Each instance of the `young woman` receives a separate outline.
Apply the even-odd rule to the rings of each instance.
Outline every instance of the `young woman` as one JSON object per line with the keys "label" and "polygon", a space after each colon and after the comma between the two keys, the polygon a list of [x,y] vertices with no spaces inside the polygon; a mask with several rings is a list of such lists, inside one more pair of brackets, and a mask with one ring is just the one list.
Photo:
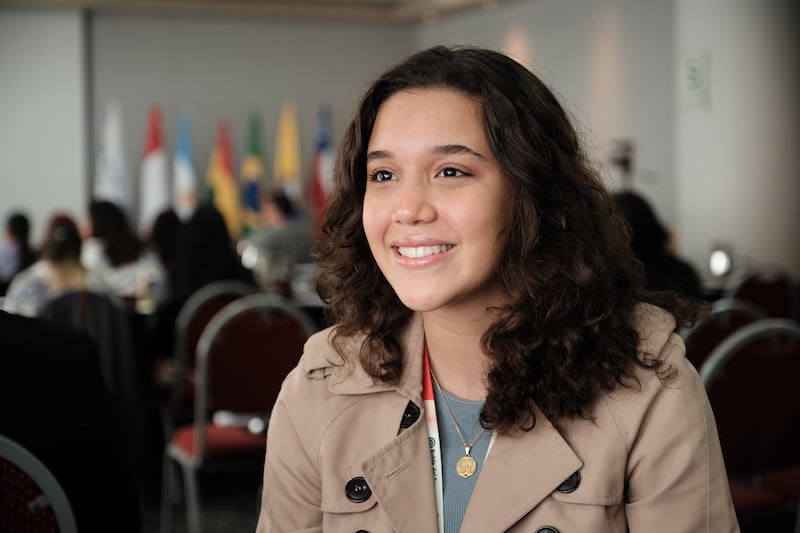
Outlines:
{"label": "young woman", "polygon": [[583,153],[571,122],[549,89],[528,70],[502,54],[483,49],[437,47],[413,55],[381,76],[365,94],[345,135],[336,167],[336,192],[327,211],[326,238],[318,248],[320,294],[328,303],[336,326],[311,338],[296,370],[288,376],[271,415],[259,531],[570,532],[723,532],[738,531],[712,413],[697,374],[687,361],[675,324],[693,318],[692,304],[643,290],[641,267],[634,258],[624,224]]}
{"label": "young woman", "polygon": [[46,229],[40,259],[16,275],[10,285],[3,306],[5,311],[26,316],[37,316],[46,304],[53,298],[67,291],[84,290],[104,291],[108,289],[103,280],[84,268],[80,261],[82,242],[78,227],[72,218],[64,213],[51,216]]}

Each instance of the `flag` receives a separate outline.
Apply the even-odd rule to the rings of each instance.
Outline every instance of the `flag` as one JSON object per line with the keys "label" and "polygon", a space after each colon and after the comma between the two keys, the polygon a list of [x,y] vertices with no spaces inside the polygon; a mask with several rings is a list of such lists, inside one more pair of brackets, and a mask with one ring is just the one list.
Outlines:
{"label": "flag", "polygon": [[168,181],[167,158],[162,142],[160,109],[156,106],[152,106],[149,111],[144,160],[141,167],[140,180],[139,213],[139,230],[141,235],[147,235],[154,220],[161,212],[170,207],[170,189]]}
{"label": "flag", "polygon": [[250,117],[248,144],[247,152],[243,160],[241,167],[242,198],[244,231],[246,235],[260,226],[259,218],[261,207],[261,189],[265,174],[263,158],[261,154],[261,123],[259,117],[255,114]]}
{"label": "flag", "polygon": [[189,218],[194,211],[197,200],[197,178],[193,158],[191,131],[191,118],[188,112],[179,112],[178,118],[177,141],[173,169],[173,189],[175,210],[179,217],[185,220]]}
{"label": "flag", "polygon": [[212,202],[224,217],[231,238],[235,240],[240,237],[242,226],[240,195],[234,169],[229,126],[226,121],[220,121],[218,127],[218,134],[217,141],[212,151],[207,172],[207,181]]}
{"label": "flag", "polygon": [[276,187],[282,189],[295,206],[301,205],[303,192],[300,179],[301,169],[298,126],[296,109],[293,103],[286,103],[282,107],[276,139],[276,145],[274,167],[274,181]]}
{"label": "flag", "polygon": [[309,201],[313,216],[313,221],[316,234],[320,235],[325,212],[325,207],[334,185],[333,180],[334,156],[332,146],[332,115],[329,107],[323,105],[318,112],[318,127],[315,150],[309,180]]}
{"label": "flag", "polygon": [[123,147],[124,147],[122,129],[121,110],[118,102],[110,102],[107,106],[104,122],[102,139],[98,155],[93,193],[94,199],[111,201],[128,212],[131,207],[130,196],[130,175]]}

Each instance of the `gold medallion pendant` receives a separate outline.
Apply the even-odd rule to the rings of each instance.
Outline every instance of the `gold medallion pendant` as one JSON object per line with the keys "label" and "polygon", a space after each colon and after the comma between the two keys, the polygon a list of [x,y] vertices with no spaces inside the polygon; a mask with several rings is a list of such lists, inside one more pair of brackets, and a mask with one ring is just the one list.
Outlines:
{"label": "gold medallion pendant", "polygon": [[456,466],[456,470],[459,476],[466,479],[472,476],[476,472],[477,468],[477,464],[475,460],[469,455],[465,455],[458,460]]}

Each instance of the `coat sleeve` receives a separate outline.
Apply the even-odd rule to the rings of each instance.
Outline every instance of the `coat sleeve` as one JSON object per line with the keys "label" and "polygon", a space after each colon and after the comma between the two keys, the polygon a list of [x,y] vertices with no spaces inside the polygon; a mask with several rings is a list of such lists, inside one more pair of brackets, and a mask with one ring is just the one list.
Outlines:
{"label": "coat sleeve", "polygon": [[[314,451],[316,439],[308,435],[304,439],[291,410],[292,400],[302,401],[302,395],[291,394],[292,390],[303,377],[295,370],[287,379],[271,414],[268,432],[261,508],[256,533],[315,532],[322,532],[321,491],[321,482],[317,465],[317,455]],[[290,398],[286,398],[288,389]]]}
{"label": "coat sleeve", "polygon": [[651,400],[636,418],[640,421],[637,428],[630,428],[630,450],[628,459],[626,515],[630,533],[643,533],[662,530],[667,523],[669,531],[676,533],[718,533],[739,531],[732,501],[714,418],[706,393],[697,373],[685,357],[685,348],[680,338],[672,333],[658,356],[676,371],[673,379],[664,381],[654,379],[642,384],[643,388],[652,388]]}

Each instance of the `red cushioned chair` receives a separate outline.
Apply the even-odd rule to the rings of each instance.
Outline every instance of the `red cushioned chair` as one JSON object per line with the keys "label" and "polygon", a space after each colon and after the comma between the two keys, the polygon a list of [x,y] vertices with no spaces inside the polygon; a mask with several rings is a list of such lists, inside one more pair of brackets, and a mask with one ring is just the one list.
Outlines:
{"label": "red cushioned chair", "polygon": [[162,428],[166,439],[170,436],[176,421],[183,421],[191,419],[194,389],[194,374],[197,343],[204,329],[217,312],[226,305],[243,296],[256,293],[258,288],[238,280],[222,280],[207,284],[191,295],[181,307],[176,319],[174,354],[173,360],[157,363],[154,371],[156,383],[167,389],[165,396],[161,398],[159,408],[161,414]]}
{"label": "red cushioned chair", "polygon": [[723,298],[713,302],[709,314],[692,329],[681,330],[679,333],[683,339],[686,346],[686,356],[696,369],[700,368],[712,351],[730,334],[744,326],[767,316],[761,309],[748,302],[731,298]]}
{"label": "red cushioned chair", "polygon": [[708,358],[700,370],[700,376],[705,386],[715,415],[735,508],[742,521],[750,513],[769,511],[784,512],[787,508],[796,510],[800,501],[800,380],[800,324],[792,320],[770,318],[756,321],[737,330],[724,339]]}
{"label": "red cushioned chair", "polygon": [[175,428],[165,450],[163,468],[162,531],[171,531],[174,487],[173,463],[178,463],[182,469],[186,500],[188,529],[190,533],[199,533],[201,529],[197,473],[202,469],[226,470],[263,468],[266,439],[261,427],[254,432],[246,424],[221,421],[220,413],[227,413],[230,419],[268,423],[268,417],[284,378],[297,363],[306,340],[314,331],[311,321],[293,303],[276,295],[258,294],[243,297],[226,306],[215,315],[204,330],[198,342],[193,422]]}
{"label": "red cushioned chair", "polygon": [[751,274],[745,277],[729,291],[729,296],[738,300],[748,302],[758,307],[768,316],[774,318],[788,318],[793,319],[798,316],[797,302],[795,300],[796,290],[794,282],[788,274],[782,271],[764,271]]}
{"label": "red cushioned chair", "polygon": [[77,528],[72,508],[63,489],[54,476],[41,461],[20,444],[0,434],[0,531],[19,533],[77,533]]}

